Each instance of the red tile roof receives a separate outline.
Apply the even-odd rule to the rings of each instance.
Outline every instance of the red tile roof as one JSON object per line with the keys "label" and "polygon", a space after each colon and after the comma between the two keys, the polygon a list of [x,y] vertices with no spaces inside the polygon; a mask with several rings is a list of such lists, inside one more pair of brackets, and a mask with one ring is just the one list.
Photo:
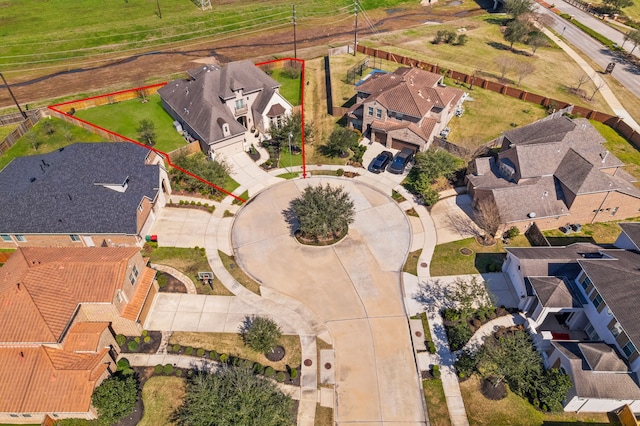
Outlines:
{"label": "red tile roof", "polygon": [[98,344],[103,331],[109,326],[109,322],[82,322],[72,325],[66,335],[64,341],[64,350],[72,352],[94,352],[98,350]]}
{"label": "red tile roof", "polygon": [[126,319],[134,321],[138,319],[140,313],[155,278],[156,272],[154,269],[146,267],[140,279],[137,283],[134,295],[125,308],[121,316]]}

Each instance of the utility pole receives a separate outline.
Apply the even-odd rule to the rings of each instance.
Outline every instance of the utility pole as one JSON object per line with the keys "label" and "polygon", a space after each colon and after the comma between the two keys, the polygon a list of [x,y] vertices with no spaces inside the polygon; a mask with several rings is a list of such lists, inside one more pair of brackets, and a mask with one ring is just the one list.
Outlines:
{"label": "utility pole", "polygon": [[358,20],[358,10],[359,6],[358,4],[358,0],[354,0],[355,23],[354,36],[354,56],[356,56],[357,48],[357,40]]}
{"label": "utility pole", "polygon": [[27,115],[22,109],[19,104],[10,87],[2,73],[0,71],[0,77],[1,77],[4,84],[7,88],[11,96],[19,111],[25,120],[27,119]]}
{"label": "utility pole", "polygon": [[297,59],[297,48],[296,29],[297,22],[296,19],[296,15],[295,4],[292,5],[293,21],[293,26],[294,46],[294,58]]}

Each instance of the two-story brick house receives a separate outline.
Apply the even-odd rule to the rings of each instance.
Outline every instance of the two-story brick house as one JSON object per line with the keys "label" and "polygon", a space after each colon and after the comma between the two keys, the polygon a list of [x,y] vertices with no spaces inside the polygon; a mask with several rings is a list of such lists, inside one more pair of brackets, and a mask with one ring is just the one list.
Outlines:
{"label": "two-story brick house", "polygon": [[466,96],[464,91],[443,85],[443,76],[416,68],[408,68],[402,67],[391,73],[375,73],[356,88],[357,92],[356,103],[347,112],[349,127],[359,130],[368,135],[372,141],[380,143],[387,147],[396,149],[409,148],[415,151],[424,151],[429,147],[434,137],[440,133],[459,109]]}
{"label": "two-story brick house", "polygon": [[165,109],[191,136],[200,141],[203,152],[212,157],[217,153],[232,154],[248,150],[254,133],[266,134],[271,126],[280,126],[287,116],[291,116],[292,106],[279,92],[280,84],[248,60],[228,63],[224,66],[206,65],[188,71],[189,78],[174,80],[158,91]]}
{"label": "two-story brick house", "polygon": [[640,223],[620,223],[623,231],[615,245],[620,248],[606,249],[593,244],[579,243],[564,247],[509,248],[503,269],[508,275],[520,300],[519,308],[525,313],[528,328],[548,367],[560,368],[571,376],[573,384],[565,402],[565,411],[610,412],[628,403],[635,412],[640,411],[640,390],[638,378],[640,371],[640,327],[637,320],[636,307],[640,300],[638,289],[640,282]]}
{"label": "two-story brick house", "polygon": [[119,349],[114,338],[115,334],[138,335],[158,288],[155,278],[155,270],[148,268],[138,249],[133,247],[106,248],[98,247],[68,248],[18,248],[0,269],[0,366],[0,422],[40,422],[47,415],[53,418],[78,417],[90,419],[97,416],[91,405],[91,396],[94,389],[116,369],[115,362]]}
{"label": "two-story brick house", "polygon": [[564,116],[551,116],[528,125],[506,132],[495,142],[502,147],[496,156],[476,158],[469,163],[467,179],[467,188],[475,206],[482,202],[494,203],[499,214],[501,223],[506,227],[516,226],[524,232],[534,221],[540,229],[550,229],[573,223],[590,223],[631,218],[640,215],[640,189],[633,184],[636,180],[622,169],[624,164],[604,147],[605,138],[585,119],[574,119]]}
{"label": "two-story brick house", "polygon": [[120,244],[131,245],[141,244],[171,192],[169,181],[162,157],[147,148],[131,143],[77,143],[46,154],[15,158],[0,173],[0,248],[10,248],[30,246],[112,246]]}

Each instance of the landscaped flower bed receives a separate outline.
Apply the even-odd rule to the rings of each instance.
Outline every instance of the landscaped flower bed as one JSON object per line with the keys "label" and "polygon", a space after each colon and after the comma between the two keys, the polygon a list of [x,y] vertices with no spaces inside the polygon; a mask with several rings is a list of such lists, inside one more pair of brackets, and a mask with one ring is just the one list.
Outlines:
{"label": "landscaped flower bed", "polygon": [[451,350],[456,351],[462,349],[474,334],[481,326],[494,319],[501,316],[507,315],[509,311],[502,307],[489,307],[478,309],[467,319],[461,318],[460,311],[456,309],[445,309],[442,313],[444,320],[443,322]]}
{"label": "landscaped flower bed", "polygon": [[162,337],[161,331],[151,331],[143,330],[141,336],[125,336],[120,334],[116,336],[116,341],[120,347],[122,353],[144,353],[149,354],[156,353],[159,347]]}
{"label": "landscaped flower bed", "polygon": [[177,204],[170,201],[168,205],[169,207],[184,208],[188,208],[201,210],[210,212],[211,214],[215,210],[215,206],[207,203],[203,203],[199,201],[193,201],[195,200],[190,201],[180,200]]}

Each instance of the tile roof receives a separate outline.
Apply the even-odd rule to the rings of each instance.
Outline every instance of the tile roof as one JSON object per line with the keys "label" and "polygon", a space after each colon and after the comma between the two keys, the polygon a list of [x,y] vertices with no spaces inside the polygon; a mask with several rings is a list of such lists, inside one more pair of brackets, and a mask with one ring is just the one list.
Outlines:
{"label": "tile roof", "polygon": [[108,367],[102,361],[107,352],[106,349],[94,354],[76,354],[62,350],[40,346],[38,347],[0,347],[0,384],[0,412],[53,412],[57,413],[72,412],[86,412],[90,409],[91,397],[97,379]]}
{"label": "tile roof", "polygon": [[101,335],[110,324],[107,322],[79,322],[71,326],[64,339],[63,346],[65,351],[74,352],[94,352],[98,350],[98,345]]}
{"label": "tile roof", "polygon": [[577,259],[580,265],[589,277],[593,284],[624,330],[637,347],[640,347],[640,322],[638,321],[637,310],[640,303],[640,252],[613,249],[601,250],[607,257],[600,259]]}
{"label": "tile roof", "polygon": [[[629,372],[624,363],[614,349],[603,343],[592,342],[582,343],[551,341],[552,345],[569,361],[575,393],[578,397],[585,398],[610,399],[628,399],[635,400],[640,399],[640,389],[637,384],[635,374]],[[612,367],[605,372],[604,367]],[[592,368],[590,362],[597,368]]]}
{"label": "tile roof", "polygon": [[62,335],[79,303],[111,303],[116,290],[123,283],[128,259],[138,253],[140,249],[133,247],[112,248],[90,247],[88,248],[19,248],[9,259],[0,270],[0,312],[0,342],[57,342]]}
{"label": "tile roof", "polygon": [[156,271],[154,269],[146,267],[138,283],[137,281],[134,295],[125,308],[121,316],[126,319],[134,321],[138,320],[139,315],[146,300],[156,275]]}
{"label": "tile roof", "polygon": [[[134,235],[138,233],[137,208],[144,197],[154,200],[159,189],[159,165],[144,165],[149,152],[146,148],[130,143],[111,143],[77,143],[47,154],[20,157],[13,160],[0,172],[0,232],[21,234],[42,233],[60,234],[105,233]],[[120,186],[127,184],[125,192],[109,189],[101,184]]]}
{"label": "tile roof", "polygon": [[[252,108],[262,114],[273,94],[280,84],[270,77],[249,61],[231,62],[224,66],[207,65],[187,71],[192,78],[188,80],[180,79],[172,81],[158,91],[161,97],[175,112],[179,116],[195,130],[203,141],[209,144],[245,133],[247,129],[237,121],[229,108],[224,102],[234,98],[235,94],[232,89],[242,89],[245,94],[261,91]],[[230,136],[225,137],[221,128],[224,123],[229,124]]]}

